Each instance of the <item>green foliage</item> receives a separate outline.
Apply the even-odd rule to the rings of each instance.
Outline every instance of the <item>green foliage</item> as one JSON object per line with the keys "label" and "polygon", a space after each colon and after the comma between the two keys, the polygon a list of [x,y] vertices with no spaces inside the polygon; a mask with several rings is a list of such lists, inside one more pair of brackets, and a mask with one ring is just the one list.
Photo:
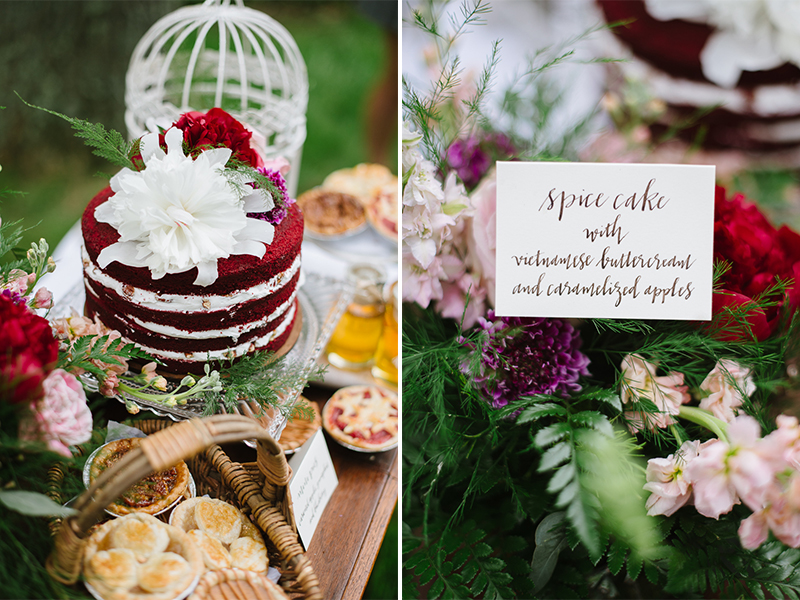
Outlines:
{"label": "green foliage", "polygon": [[302,401],[294,406],[285,406],[282,401],[282,395],[293,389],[301,388],[307,379],[321,378],[325,368],[317,367],[310,375],[304,365],[286,361],[283,357],[276,358],[274,352],[260,351],[239,358],[235,361],[223,362],[217,365],[224,390],[220,393],[209,392],[204,395],[204,415],[216,414],[223,407],[231,413],[242,399],[253,401],[263,410],[275,407],[282,411],[288,411],[287,415],[310,420],[313,415],[313,409]]}
{"label": "green foliage", "polygon": [[59,354],[58,368],[76,372],[86,371],[93,374],[101,381],[106,378],[105,369],[97,363],[121,366],[123,360],[140,359],[149,362],[153,360],[149,355],[131,343],[126,343],[121,337],[109,341],[109,334],[99,337],[95,335],[79,336],[71,342],[67,350]]}
{"label": "green foliage", "polygon": [[121,134],[114,130],[107,131],[101,123],[92,123],[88,121],[66,115],[41,107],[30,104],[20,97],[25,105],[59,117],[69,123],[78,138],[83,139],[85,144],[93,149],[93,154],[106,160],[113,165],[124,168],[125,167],[137,170],[135,165],[131,158],[134,150],[134,142],[127,142]]}

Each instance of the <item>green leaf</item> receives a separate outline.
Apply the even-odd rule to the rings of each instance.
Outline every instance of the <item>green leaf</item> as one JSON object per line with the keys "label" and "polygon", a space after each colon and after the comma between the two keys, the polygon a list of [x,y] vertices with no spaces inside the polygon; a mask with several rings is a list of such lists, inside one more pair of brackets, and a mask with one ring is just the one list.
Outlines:
{"label": "green leaf", "polygon": [[567,547],[566,532],[564,527],[565,515],[564,511],[548,514],[537,527],[535,535],[535,547],[531,563],[530,579],[532,580],[534,593],[541,591],[551,578],[557,564],[560,552]]}
{"label": "green leaf", "polygon": [[608,436],[613,436],[613,428],[607,417],[601,413],[596,411],[583,411],[570,417],[571,422],[586,428],[592,428]]}
{"label": "green leaf", "polygon": [[569,443],[565,442],[561,442],[549,448],[543,455],[538,470],[541,472],[549,470],[565,462],[571,458],[572,454],[572,449]]}
{"label": "green leaf", "polygon": [[435,599],[440,597],[444,591],[445,587],[445,581],[442,579],[437,579],[431,586],[428,592],[428,598]]}
{"label": "green leaf", "polygon": [[637,555],[632,553],[627,562],[627,574],[631,579],[636,580],[641,572],[643,564],[642,558]]}
{"label": "green leaf", "polygon": [[534,443],[541,449],[543,449],[555,442],[559,441],[571,432],[572,429],[569,423],[565,422],[560,422],[551,425],[540,430],[534,437]]}
{"label": "green leaf", "polygon": [[576,466],[572,463],[568,463],[558,469],[551,478],[547,488],[548,493],[554,493],[558,492],[567,486],[569,483],[574,481],[576,474]]}
{"label": "green leaf", "polygon": [[580,495],[576,492],[575,498],[569,505],[566,511],[567,517],[578,535],[582,543],[589,551],[590,557],[597,557],[601,551],[598,534],[597,530],[588,515],[585,507],[581,501]]}
{"label": "green leaf", "polygon": [[48,516],[65,518],[79,513],[75,509],[63,506],[57,503],[47,496],[43,494],[35,492],[20,490],[4,490],[0,492],[0,502],[8,508],[27,516]]}
{"label": "green leaf", "polygon": [[476,596],[483,593],[489,583],[488,578],[484,572],[480,572],[472,583],[471,588],[472,594]]}
{"label": "green leaf", "polygon": [[414,569],[419,565],[429,560],[425,552],[421,551],[413,555],[404,563],[404,567],[409,570]]}
{"label": "green leaf", "polygon": [[418,577],[421,585],[425,585],[432,581],[436,575],[436,571],[430,563],[425,565],[419,565],[415,573]]}
{"label": "green leaf", "polygon": [[523,410],[517,418],[516,421],[517,424],[523,424],[537,420],[543,417],[552,416],[562,416],[567,414],[566,408],[560,405],[553,403],[542,403],[530,407]]}
{"label": "green leaf", "polygon": [[614,575],[618,575],[624,564],[626,556],[628,552],[628,546],[618,539],[615,539],[610,548],[608,554],[608,567],[610,572]]}

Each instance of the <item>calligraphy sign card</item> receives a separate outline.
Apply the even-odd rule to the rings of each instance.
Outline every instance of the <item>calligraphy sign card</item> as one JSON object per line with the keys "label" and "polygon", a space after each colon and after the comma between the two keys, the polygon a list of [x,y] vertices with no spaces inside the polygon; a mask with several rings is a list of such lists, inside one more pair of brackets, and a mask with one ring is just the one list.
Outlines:
{"label": "calligraphy sign card", "polygon": [[715,170],[714,166],[680,165],[531,162],[497,162],[496,313],[501,316],[706,320],[711,318],[713,267],[713,225]]}
{"label": "calligraphy sign card", "polygon": [[338,484],[338,480],[321,428],[288,461],[294,472],[289,483],[290,492],[292,496],[295,518],[300,539],[307,549],[324,511]]}

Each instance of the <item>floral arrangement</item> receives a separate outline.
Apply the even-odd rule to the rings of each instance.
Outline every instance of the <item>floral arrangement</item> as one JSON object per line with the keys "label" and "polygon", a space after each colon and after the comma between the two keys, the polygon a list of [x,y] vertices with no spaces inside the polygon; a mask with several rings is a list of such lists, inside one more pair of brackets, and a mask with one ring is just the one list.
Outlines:
{"label": "floral arrangement", "polygon": [[[717,186],[715,200],[713,318],[709,322],[495,317],[493,312],[495,180],[492,164],[494,157],[526,160],[577,159],[570,149],[558,153],[491,127],[482,107],[487,91],[456,89],[460,71],[451,48],[487,8],[483,3],[467,4],[451,38],[432,16],[417,11],[414,23],[437,36],[442,75],[427,95],[406,85],[404,102],[403,181],[404,326],[403,331],[404,432],[403,465],[404,595],[433,598],[510,597],[539,598],[592,597],[798,597],[800,593],[800,472],[800,428],[796,403],[800,237],[787,226],[777,228],[743,194]],[[556,67],[566,56],[540,57],[548,69]],[[529,72],[541,78],[545,70],[532,64]]]}

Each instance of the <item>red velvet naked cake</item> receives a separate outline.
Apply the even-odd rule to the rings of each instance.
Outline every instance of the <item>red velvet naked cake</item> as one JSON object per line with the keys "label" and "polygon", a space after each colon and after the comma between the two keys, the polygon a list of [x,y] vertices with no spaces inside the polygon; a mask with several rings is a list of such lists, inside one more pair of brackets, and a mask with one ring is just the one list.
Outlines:
{"label": "red velvet naked cake", "polygon": [[158,369],[175,373],[202,373],[206,361],[226,361],[257,350],[278,350],[288,341],[299,313],[297,298],[303,233],[303,216],[287,195],[278,168],[257,167],[270,180],[266,195],[258,187],[265,182],[232,179],[224,171],[231,156],[238,156],[228,147],[197,150],[180,127],[172,127],[160,138],[144,136],[141,143],[143,169],[136,171],[124,169],[89,204],[82,217],[84,279],[86,292],[85,311],[165,364]]}
{"label": "red velvet naked cake", "polygon": [[633,56],[619,66],[627,77],[647,83],[652,94],[666,103],[667,109],[653,129],[659,134],[680,123],[679,135],[694,143],[702,129],[702,143],[709,148],[737,149],[761,153],[790,151],[800,146],[800,3],[764,2],[760,0],[597,0],[607,21],[626,23],[612,30]]}

